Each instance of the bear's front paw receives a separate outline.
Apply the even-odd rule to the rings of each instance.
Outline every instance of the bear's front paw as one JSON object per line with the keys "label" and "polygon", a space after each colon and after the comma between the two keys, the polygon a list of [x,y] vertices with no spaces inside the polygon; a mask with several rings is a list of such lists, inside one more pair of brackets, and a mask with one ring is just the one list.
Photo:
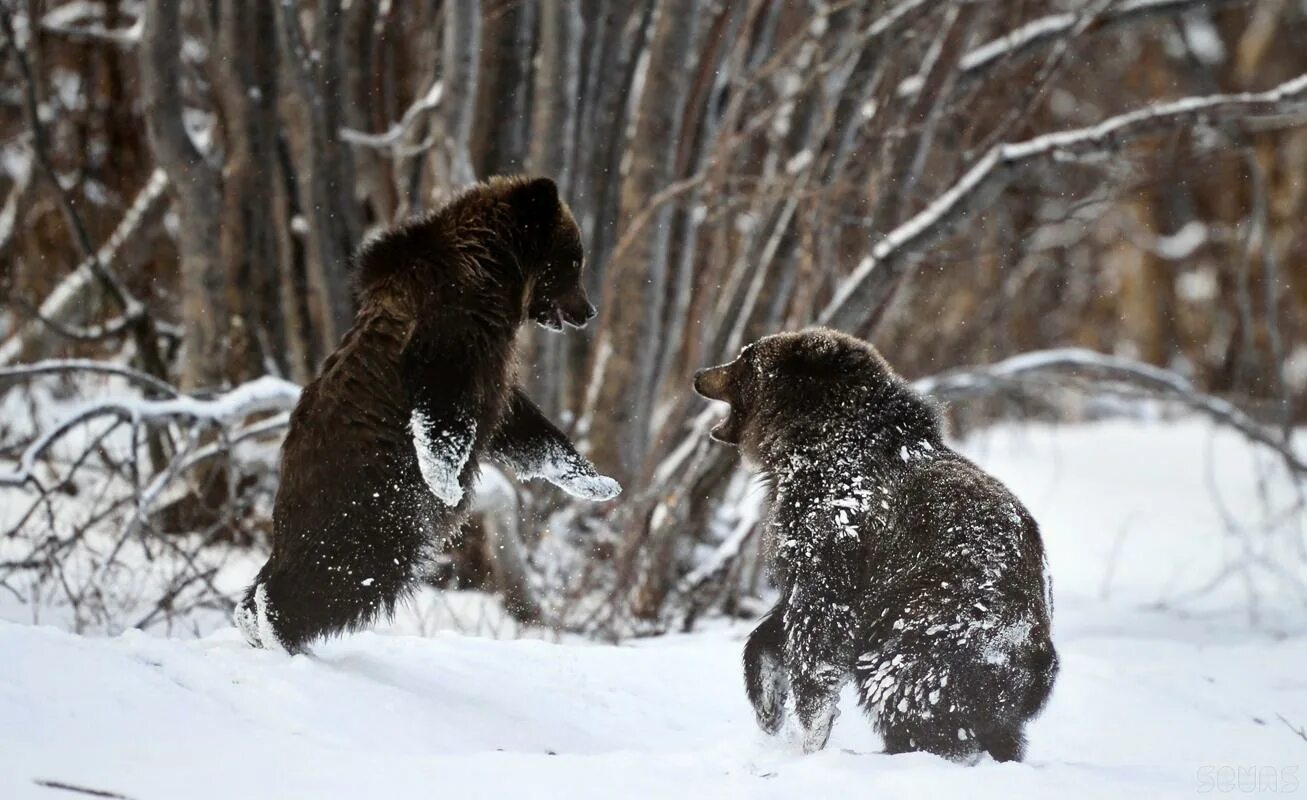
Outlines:
{"label": "bear's front paw", "polygon": [[437,477],[425,475],[426,483],[434,495],[444,504],[452,508],[457,506],[463,498],[463,490],[457,481],[448,475]]}
{"label": "bear's front paw", "polygon": [[618,496],[623,489],[617,481],[609,477],[597,474],[582,474],[569,476],[556,482],[557,486],[573,496],[579,498],[598,502],[610,500]]}
{"label": "bear's front paw", "polygon": [[436,497],[447,506],[455,507],[462,501],[464,493],[460,481],[460,476],[470,456],[475,439],[476,421],[468,420],[446,427],[435,426],[421,410],[415,409],[411,414],[410,425],[419,468],[424,481]]}

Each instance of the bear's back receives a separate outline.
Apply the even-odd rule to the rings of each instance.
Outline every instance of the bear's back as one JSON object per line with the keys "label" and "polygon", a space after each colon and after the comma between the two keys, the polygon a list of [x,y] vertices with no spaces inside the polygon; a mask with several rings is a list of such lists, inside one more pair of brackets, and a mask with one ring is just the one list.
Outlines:
{"label": "bear's back", "polygon": [[400,358],[412,323],[384,309],[365,306],[335,352],[325,361],[320,375],[306,387],[292,414],[281,456],[281,475],[276,501],[275,523],[280,533],[300,530],[327,533],[339,527],[352,525],[351,516],[361,523],[367,515],[410,518],[422,487],[408,426],[408,411],[399,371]]}

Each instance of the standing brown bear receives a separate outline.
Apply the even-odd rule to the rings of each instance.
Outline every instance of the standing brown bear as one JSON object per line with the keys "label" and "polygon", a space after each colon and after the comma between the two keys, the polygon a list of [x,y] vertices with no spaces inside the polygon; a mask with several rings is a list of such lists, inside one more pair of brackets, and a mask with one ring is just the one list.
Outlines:
{"label": "standing brown bear", "polygon": [[705,397],[730,403],[730,413],[712,437],[740,448],[747,461],[767,476],[770,493],[765,545],[780,599],[747,640],[744,655],[746,688],[761,727],[773,735],[780,730],[791,697],[807,752],[822,748],[828,739],[841,687],[854,678],[861,702],[892,753],[920,749],[958,760],[974,760],[983,750],[999,761],[1022,758],[1025,724],[1045,705],[1058,665],[1050,634],[1051,601],[1039,528],[1023,506],[1003,485],[945,445],[937,410],[897,375],[869,344],[834,331],[816,329],[767,337],[747,347],[734,362],[698,372],[694,388]]}
{"label": "standing brown bear", "polygon": [[427,217],[394,228],[365,245],[355,257],[360,306],[353,326],[297,403],[282,450],[280,486],[275,500],[273,551],[234,616],[250,644],[299,652],[315,638],[365,626],[393,607],[424,576],[438,547],[461,527],[482,455],[495,457],[523,478],[541,477],[580,497],[606,501],[621,492],[616,482],[598,474],[514,383],[515,332],[528,318],[547,328],[581,327],[596,314],[581,285],[583,254],[578,227],[551,179],[496,178],[473,187]]}

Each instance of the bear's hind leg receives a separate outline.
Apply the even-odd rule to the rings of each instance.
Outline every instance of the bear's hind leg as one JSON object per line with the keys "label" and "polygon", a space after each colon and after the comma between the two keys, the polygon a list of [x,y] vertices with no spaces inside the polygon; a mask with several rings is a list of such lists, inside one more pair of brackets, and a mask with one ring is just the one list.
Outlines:
{"label": "bear's hind leg", "polygon": [[1019,761],[1023,760],[1026,743],[1020,724],[1015,725],[1003,725],[987,729],[977,730],[976,737],[981,747],[990,754],[993,759],[998,762]]}
{"label": "bear's hind leg", "polygon": [[265,568],[250,588],[234,612],[234,621],[250,645],[265,649],[279,649],[292,654],[304,652],[304,645],[314,637],[306,632],[314,626],[303,618],[302,611],[292,595],[288,595],[284,588],[286,583],[279,573]]}
{"label": "bear's hind leg", "polygon": [[391,614],[399,600],[412,589],[415,554],[402,552],[397,558],[373,541],[374,550],[334,555],[315,553],[293,560],[283,559],[265,566],[235,612],[235,622],[252,646],[272,649],[278,647],[292,654],[304,652],[308,644],[317,639],[365,627],[381,616]]}
{"label": "bear's hind leg", "polygon": [[780,613],[774,611],[769,613],[748,638],[744,652],[744,662],[746,690],[761,729],[770,735],[776,735],[784,721],[786,699],[788,695],[788,675],[782,660],[782,649],[784,635]]}
{"label": "bear's hind leg", "polygon": [[[826,746],[833,725],[839,714],[838,701],[843,679],[817,670],[816,674],[800,674],[792,676],[791,685],[795,700],[795,708],[802,730],[802,746],[805,753],[817,752]],[[834,672],[828,669],[823,672]]]}
{"label": "bear's hind leg", "polygon": [[255,597],[259,584],[255,583],[248,590],[233,612],[233,622],[251,647],[261,648],[265,647],[261,634]]}
{"label": "bear's hind leg", "polygon": [[266,587],[262,581],[256,581],[247,591],[245,596],[235,609],[233,619],[237,627],[251,646],[259,648],[291,650],[282,643],[281,636],[277,632],[268,600]]}
{"label": "bear's hind leg", "polygon": [[882,717],[877,726],[884,743],[884,753],[891,755],[912,752],[927,752],[962,764],[974,764],[978,759],[983,748],[966,728],[955,720],[918,721],[888,720]]}

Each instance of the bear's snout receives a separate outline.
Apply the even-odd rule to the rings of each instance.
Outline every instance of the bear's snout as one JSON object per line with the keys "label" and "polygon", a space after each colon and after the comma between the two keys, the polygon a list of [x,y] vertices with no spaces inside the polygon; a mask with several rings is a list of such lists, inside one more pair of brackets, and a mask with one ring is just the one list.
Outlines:
{"label": "bear's snout", "polygon": [[727,393],[728,379],[728,366],[719,366],[702,369],[695,373],[693,384],[695,391],[700,395],[708,399],[722,401],[728,401]]}
{"label": "bear's snout", "polygon": [[729,403],[731,407],[726,417],[710,430],[710,438],[728,445],[739,445],[741,440],[742,417],[732,398],[731,377],[732,363],[719,366],[702,369],[695,373],[693,383],[696,392],[707,399]]}
{"label": "bear's snout", "polygon": [[579,287],[560,298],[558,307],[564,322],[573,327],[582,328],[597,315],[597,310],[594,305],[590,303],[584,289]]}

